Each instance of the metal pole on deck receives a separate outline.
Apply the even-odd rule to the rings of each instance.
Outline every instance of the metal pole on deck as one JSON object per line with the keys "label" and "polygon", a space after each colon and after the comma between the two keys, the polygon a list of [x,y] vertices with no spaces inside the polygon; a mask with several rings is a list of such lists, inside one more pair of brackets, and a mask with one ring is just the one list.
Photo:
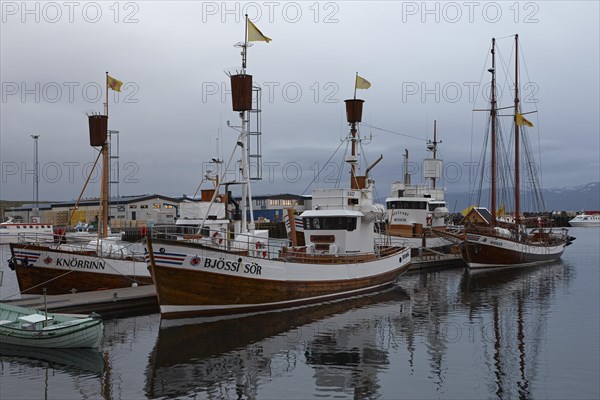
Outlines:
{"label": "metal pole on deck", "polygon": [[47,325],[48,316],[47,313],[47,288],[44,287],[43,289],[44,307],[45,314],[44,327],[48,326]]}

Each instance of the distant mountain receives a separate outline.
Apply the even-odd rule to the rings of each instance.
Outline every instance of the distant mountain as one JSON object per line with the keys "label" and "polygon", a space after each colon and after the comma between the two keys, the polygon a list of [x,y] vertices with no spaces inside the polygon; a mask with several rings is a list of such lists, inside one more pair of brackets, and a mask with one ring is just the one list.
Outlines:
{"label": "distant mountain", "polygon": [[[547,211],[551,211],[555,210],[566,211],[600,210],[600,182],[594,182],[583,185],[543,190],[542,193]],[[446,194],[446,200],[449,210],[459,212],[469,206],[472,201],[469,193],[461,192],[452,192],[448,191]],[[536,211],[530,209],[527,203],[528,193],[523,193],[523,199],[522,204],[523,211]],[[489,204],[488,195],[486,190],[485,196],[482,196],[481,203],[485,205]]]}

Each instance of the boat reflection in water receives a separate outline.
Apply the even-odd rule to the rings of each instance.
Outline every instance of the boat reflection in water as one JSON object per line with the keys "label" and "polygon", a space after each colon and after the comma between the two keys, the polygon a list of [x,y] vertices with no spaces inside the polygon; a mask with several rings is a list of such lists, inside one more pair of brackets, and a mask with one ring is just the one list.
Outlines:
{"label": "boat reflection in water", "polygon": [[[572,268],[560,262],[527,269],[508,269],[481,271],[476,273],[450,270],[409,275],[397,282],[393,289],[378,294],[292,310],[195,323],[190,320],[164,320],[146,370],[145,395],[150,398],[194,396],[236,398],[286,397],[293,398],[332,396],[363,398],[386,397],[421,398],[438,394],[484,397],[531,397],[534,393],[529,386],[535,376],[546,334],[545,321],[558,288],[567,286],[572,278]],[[469,383],[465,381],[465,371],[471,371]]]}
{"label": "boat reflection in water", "polygon": [[[0,347],[0,378],[7,379],[0,387],[0,398],[4,399],[29,398],[55,398],[62,397],[60,385],[55,384],[56,380],[71,380],[76,383],[77,389],[74,395],[84,398],[93,398],[98,396],[99,386],[101,389],[105,368],[105,361],[102,353],[94,348],[75,348],[65,349],[37,348],[3,343]],[[23,371],[33,371],[37,382],[32,381]]]}
{"label": "boat reflection in water", "polygon": [[[258,397],[259,382],[277,377],[291,376],[300,364],[337,365],[352,365],[349,375],[354,375],[355,382],[338,382],[341,388],[348,389],[349,385],[366,383],[361,375],[365,374],[364,362],[384,368],[387,354],[376,350],[376,343],[365,343],[375,339],[373,321],[382,315],[401,315],[403,306],[407,310],[409,299],[403,289],[396,287],[378,293],[297,309],[189,324],[189,320],[165,321],[169,324],[180,322],[187,325],[165,327],[163,321],[155,347],[151,354],[147,377],[146,395],[151,398],[162,397],[187,396],[200,393],[219,396],[232,397],[234,387],[237,396],[252,398]],[[326,384],[327,376],[316,375],[317,385]]]}
{"label": "boat reflection in water", "polygon": [[102,354],[95,348],[60,349],[42,348],[36,348],[25,346],[3,344],[0,347],[0,363],[14,363],[36,367],[50,368],[73,374],[92,374],[101,375],[104,370],[104,362]]}
{"label": "boat reflection in water", "polygon": [[573,278],[572,271],[564,261],[556,261],[549,265],[532,267],[527,272],[520,268],[509,268],[492,271],[465,272],[461,284],[462,303],[467,307],[469,314],[469,322],[474,329],[470,332],[475,336],[475,341],[483,344],[484,362],[487,369],[486,377],[489,389],[499,398],[529,398],[533,396],[531,384],[538,375],[537,367],[540,362],[540,353],[546,340],[547,320],[553,304],[553,296],[558,285],[567,284]]}

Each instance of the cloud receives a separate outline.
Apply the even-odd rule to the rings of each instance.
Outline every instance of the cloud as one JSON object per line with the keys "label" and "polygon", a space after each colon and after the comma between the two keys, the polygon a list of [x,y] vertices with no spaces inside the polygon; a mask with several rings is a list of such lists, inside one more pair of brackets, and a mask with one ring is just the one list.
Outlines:
{"label": "cloud", "polygon": [[[374,85],[369,90],[358,93],[365,101],[364,123],[423,139],[419,140],[361,127],[362,134],[374,138],[363,151],[371,160],[381,153],[385,160],[374,170],[380,192],[387,192],[391,182],[401,178],[402,153],[407,147],[414,163],[425,157],[424,140],[432,137],[432,121],[436,118],[442,143],[440,150],[447,165],[463,165],[479,155],[483,125],[472,121],[475,85],[480,83],[491,37],[520,32],[527,66],[522,78],[526,107],[539,111],[534,121],[539,126],[546,188],[562,186],[565,179],[581,184],[599,180],[598,89],[599,51],[598,4],[593,2],[566,3],[536,3],[526,10],[521,2],[518,15],[507,4],[428,3],[429,13],[420,2],[360,2],[296,3],[181,2],[174,6],[166,2],[144,2],[98,3],[100,17],[93,3],[79,3],[71,10],[62,3],[31,3],[32,14],[24,12],[22,2],[3,2],[1,37],[2,102],[0,112],[2,180],[1,199],[30,199],[32,191],[32,133],[40,134],[40,159],[48,176],[42,179],[39,190],[43,199],[72,199],[82,190],[84,165],[93,161],[95,152],[88,147],[86,112],[102,112],[105,70],[127,85],[117,98],[110,92],[110,128],[119,131],[120,192],[124,194],[158,193],[173,194],[189,193],[202,179],[202,168],[216,153],[216,138],[220,132],[222,149],[228,154],[238,134],[227,127],[226,121],[237,124],[237,114],[231,111],[226,68],[240,65],[239,49],[231,46],[243,38],[243,12],[248,12],[260,29],[274,41],[254,44],[248,54],[248,69],[262,89],[262,159],[272,167],[274,176],[256,185],[255,193],[302,192],[314,176],[313,166],[327,160],[347,131],[342,100],[353,96],[353,78],[357,70]],[[503,63],[510,63],[511,39],[501,39]],[[295,167],[290,162],[301,165],[302,178],[289,177]],[[51,168],[60,169],[60,178],[51,178]],[[464,180],[449,180],[446,185],[465,185]],[[510,94],[502,100],[511,103]]]}

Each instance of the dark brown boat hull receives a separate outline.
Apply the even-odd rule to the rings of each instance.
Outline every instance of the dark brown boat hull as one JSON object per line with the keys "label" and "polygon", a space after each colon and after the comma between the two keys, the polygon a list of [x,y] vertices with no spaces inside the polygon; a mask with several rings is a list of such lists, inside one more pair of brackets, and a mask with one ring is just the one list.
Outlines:
{"label": "dark brown boat hull", "polygon": [[[463,259],[466,261],[469,268],[481,268],[501,266],[523,266],[552,261],[560,259],[564,251],[564,243],[549,247],[529,245],[521,245],[522,251],[515,250],[507,248],[502,248],[489,244],[489,241],[495,240],[495,238],[487,238],[488,243],[481,242],[475,243],[467,241],[463,244],[462,251]],[[511,242],[509,241],[503,240],[503,242]]]}
{"label": "dark brown boat hull", "polygon": [[30,266],[25,267],[17,263],[15,269],[20,290],[24,294],[42,294],[45,287],[48,295],[52,295],[65,294],[74,292],[84,292],[118,288],[131,287],[134,282],[140,285],[149,285],[153,284],[152,278],[134,277],[130,276],[102,274],[79,271],[72,271],[65,275],[65,271],[42,268]]}
{"label": "dark brown boat hull", "polygon": [[[104,273],[98,270],[91,272],[84,269],[68,269],[54,268],[50,265],[46,265],[40,260],[31,260],[26,263],[17,256],[20,251],[35,252],[55,259],[61,256],[67,257],[90,256],[95,252],[73,252],[35,245],[10,244],[12,256],[12,266],[15,270],[21,294],[43,294],[44,287],[47,295],[55,295],[72,293],[73,291],[82,292],[130,287],[135,283],[139,285],[148,285],[153,284],[151,276],[135,276],[117,273],[111,269],[111,273]],[[147,268],[141,264],[141,268]]]}
{"label": "dark brown boat hull", "polygon": [[[181,269],[156,267],[151,269],[155,281],[161,283],[156,285],[163,318],[174,318],[236,314],[288,308],[331,300],[374,291],[393,284],[396,279],[408,269],[407,265],[401,268],[379,275],[366,278],[340,281],[324,281],[314,282],[276,281],[230,276],[207,272],[192,271]],[[164,312],[172,306],[194,306],[200,304],[209,308]],[[211,305],[216,307],[211,310]]]}

